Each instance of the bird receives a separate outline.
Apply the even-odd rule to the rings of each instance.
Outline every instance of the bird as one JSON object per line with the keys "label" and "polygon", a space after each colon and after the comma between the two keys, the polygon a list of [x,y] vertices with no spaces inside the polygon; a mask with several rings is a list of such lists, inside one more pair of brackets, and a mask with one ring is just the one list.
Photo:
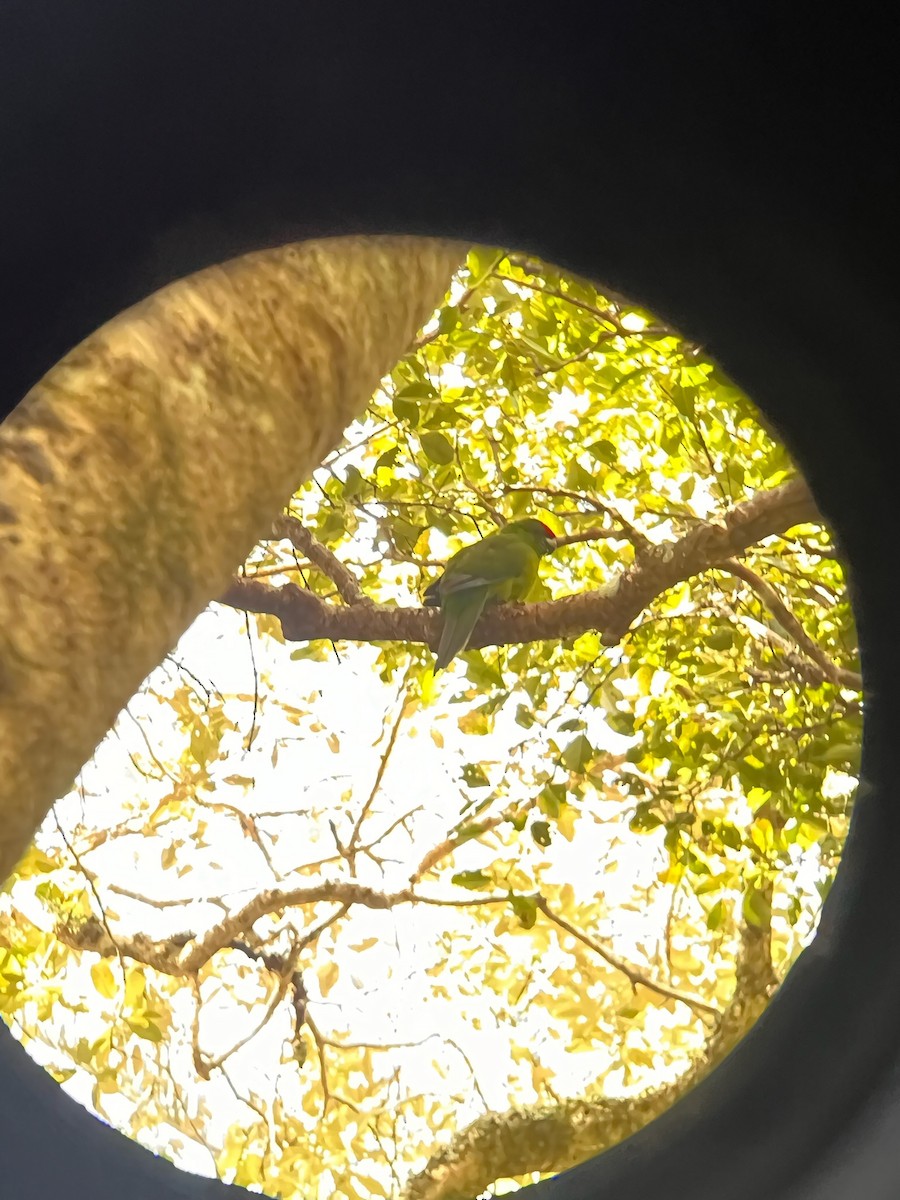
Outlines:
{"label": "bird", "polygon": [[538,519],[528,518],[511,522],[477,542],[463,548],[448,560],[440,577],[429,585],[423,596],[424,605],[441,607],[444,621],[434,666],[435,671],[443,669],[466,648],[479,618],[487,605],[500,601],[521,601],[527,597],[536,582],[540,560],[556,548],[558,540],[552,529]]}

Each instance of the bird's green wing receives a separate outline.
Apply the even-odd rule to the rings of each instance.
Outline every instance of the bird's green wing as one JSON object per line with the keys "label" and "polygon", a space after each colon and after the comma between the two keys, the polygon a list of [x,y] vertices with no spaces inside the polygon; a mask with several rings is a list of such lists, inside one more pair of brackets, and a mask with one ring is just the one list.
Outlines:
{"label": "bird's green wing", "polygon": [[441,579],[432,584],[426,593],[426,602],[439,603],[445,617],[435,665],[435,669],[442,669],[465,648],[486,604],[492,600],[520,599],[530,589],[536,575],[539,556],[526,543],[497,534],[489,549],[485,545],[486,539],[460,551],[449,561]]}
{"label": "bird's green wing", "polygon": [[437,584],[432,584],[428,591],[434,595],[433,589],[438,590],[442,598],[476,588],[488,588],[493,595],[497,585],[518,580],[524,576],[532,576],[539,560],[533,549],[523,542],[497,534],[489,540],[502,541],[502,545],[493,545],[489,552],[485,545],[486,539],[460,550],[447,564],[444,574]]}

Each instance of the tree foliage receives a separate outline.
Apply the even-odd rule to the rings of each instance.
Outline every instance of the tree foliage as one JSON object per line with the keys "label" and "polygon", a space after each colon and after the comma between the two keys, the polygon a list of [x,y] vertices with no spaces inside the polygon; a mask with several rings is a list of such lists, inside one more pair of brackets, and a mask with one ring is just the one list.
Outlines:
{"label": "tree foliage", "polygon": [[[558,1170],[613,1143],[653,1117],[722,1057],[754,1020],[812,932],[845,835],[862,724],[858,657],[842,562],[809,493],[773,432],[707,353],[628,300],[515,253],[474,250],[443,307],[227,590],[134,700],[74,793],[61,802],[9,891],[0,941],[5,1016],[39,1055],[99,1110],[157,1149],[273,1195],[465,1197]],[[436,679],[430,665],[441,618],[418,601],[449,553],[512,518],[537,515],[563,536],[531,603],[486,613],[468,652]],[[111,828],[90,833],[88,807],[110,812]]]}

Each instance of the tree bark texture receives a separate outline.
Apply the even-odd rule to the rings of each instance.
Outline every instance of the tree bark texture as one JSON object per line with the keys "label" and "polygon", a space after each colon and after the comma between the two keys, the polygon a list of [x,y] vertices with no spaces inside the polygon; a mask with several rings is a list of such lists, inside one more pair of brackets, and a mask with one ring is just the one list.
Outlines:
{"label": "tree bark texture", "polygon": [[64,793],[131,696],[210,600],[221,594],[233,573],[294,491],[336,443],[444,296],[467,247],[437,240],[389,237],[328,239],[250,254],[167,287],[111,321],[74,349],[32,389],[0,430],[0,879],[6,879],[53,802]]}

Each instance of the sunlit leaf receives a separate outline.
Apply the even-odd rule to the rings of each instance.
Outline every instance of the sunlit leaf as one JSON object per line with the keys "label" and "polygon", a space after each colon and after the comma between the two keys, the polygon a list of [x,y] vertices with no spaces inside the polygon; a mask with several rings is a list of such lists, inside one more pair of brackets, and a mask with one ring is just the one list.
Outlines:
{"label": "sunlit leaf", "polygon": [[118,985],[109,962],[104,958],[92,965],[90,971],[92,981],[97,992],[106,999],[111,999],[117,994]]}

